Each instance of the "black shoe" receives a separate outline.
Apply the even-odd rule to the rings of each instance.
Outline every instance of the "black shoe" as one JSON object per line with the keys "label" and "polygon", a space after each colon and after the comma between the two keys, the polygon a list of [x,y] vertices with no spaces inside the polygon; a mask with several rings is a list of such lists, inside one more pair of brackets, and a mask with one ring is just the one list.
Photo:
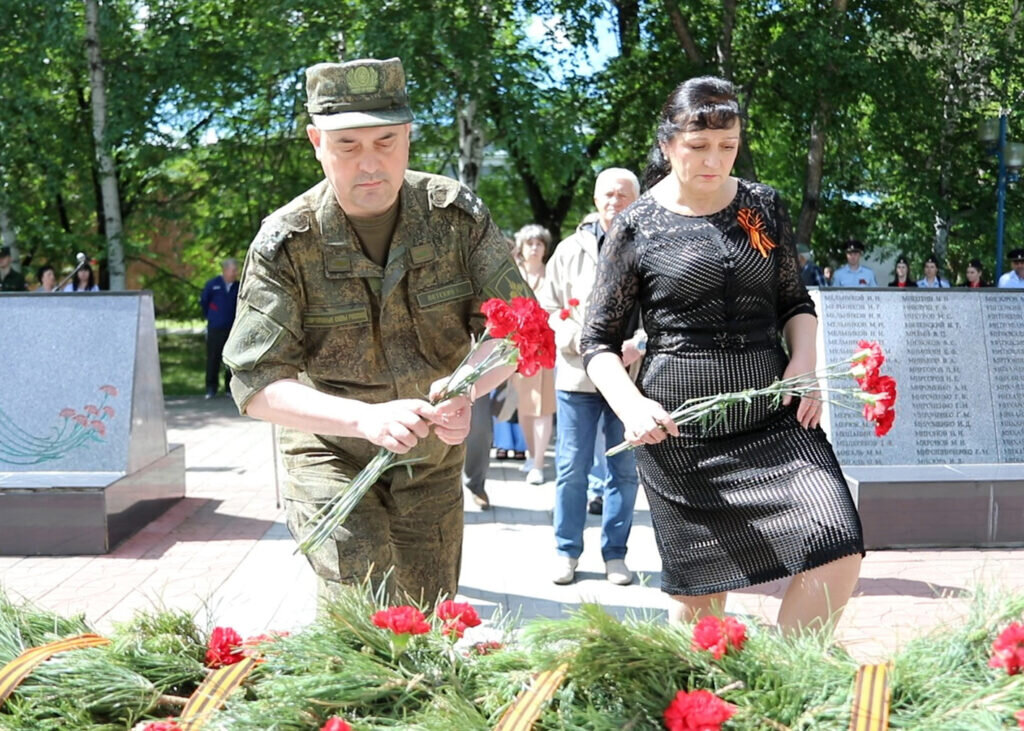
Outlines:
{"label": "black shoe", "polygon": [[496,449],[495,455],[495,459],[501,460],[508,459],[509,455],[508,451],[504,449]]}
{"label": "black shoe", "polygon": [[526,458],[526,453],[522,451],[514,451],[512,458],[515,460],[524,461]]}
{"label": "black shoe", "polygon": [[205,395],[205,399],[208,400],[212,399],[216,396],[216,392],[212,390],[207,390],[206,394]]}
{"label": "black shoe", "polygon": [[594,515],[602,515],[603,511],[603,498],[600,496],[596,496],[593,500],[589,501],[587,508],[589,514]]}

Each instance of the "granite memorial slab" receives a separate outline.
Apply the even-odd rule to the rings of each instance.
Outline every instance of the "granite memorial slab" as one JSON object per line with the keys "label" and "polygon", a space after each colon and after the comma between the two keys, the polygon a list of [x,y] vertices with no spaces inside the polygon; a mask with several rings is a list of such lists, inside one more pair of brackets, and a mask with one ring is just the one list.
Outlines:
{"label": "granite memorial slab", "polygon": [[[977,545],[1012,545],[1024,543],[1024,411],[1019,408],[1024,360],[1024,341],[1019,335],[1024,319],[1023,293],[992,289],[902,290],[898,289],[828,288],[811,291],[819,312],[818,362],[837,363],[853,353],[859,339],[880,341],[887,356],[884,372],[894,377],[898,383],[897,417],[890,434],[878,439],[858,411],[826,406],[822,421],[858,501],[869,547]],[[829,385],[836,388],[851,386],[851,379],[836,378]]]}
{"label": "granite memorial slab", "polygon": [[5,336],[0,347],[0,555],[103,553],[184,496],[184,449],[167,445],[152,296],[145,292],[108,293],[0,294],[0,307],[5,323]]}

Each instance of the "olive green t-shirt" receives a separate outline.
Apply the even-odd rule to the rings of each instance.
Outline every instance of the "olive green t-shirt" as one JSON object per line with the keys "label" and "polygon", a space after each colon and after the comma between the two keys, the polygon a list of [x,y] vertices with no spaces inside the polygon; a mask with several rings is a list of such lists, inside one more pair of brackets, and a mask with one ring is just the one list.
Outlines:
{"label": "olive green t-shirt", "polygon": [[357,217],[346,215],[362,246],[365,254],[374,262],[382,267],[386,265],[391,241],[398,218],[399,210],[399,197],[387,211],[379,215],[368,217]]}

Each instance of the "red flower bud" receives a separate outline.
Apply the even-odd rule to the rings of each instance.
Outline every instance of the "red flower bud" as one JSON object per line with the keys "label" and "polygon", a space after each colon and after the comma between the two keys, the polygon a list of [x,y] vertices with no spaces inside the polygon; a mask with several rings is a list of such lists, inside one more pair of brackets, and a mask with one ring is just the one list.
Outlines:
{"label": "red flower bud", "polygon": [[213,668],[234,664],[242,660],[244,656],[241,647],[243,643],[241,636],[232,628],[220,627],[215,627],[211,633],[208,643],[208,647],[205,656],[205,661],[208,667]]}
{"label": "red flower bud", "polygon": [[451,600],[446,600],[438,605],[435,611],[436,616],[445,622],[441,634],[448,635],[453,634],[457,637],[461,638],[467,628],[480,625],[481,621],[475,609],[469,603],[458,603]]}
{"label": "red flower bud", "polygon": [[389,629],[396,634],[406,634],[413,635],[424,634],[430,631],[431,627],[425,620],[424,614],[413,606],[399,606],[377,612],[372,616],[373,625],[383,629]]}
{"label": "red flower bud", "polygon": [[721,724],[728,720],[735,712],[735,707],[706,690],[700,689],[689,692],[679,691],[664,712],[663,718],[667,731],[719,731]]}

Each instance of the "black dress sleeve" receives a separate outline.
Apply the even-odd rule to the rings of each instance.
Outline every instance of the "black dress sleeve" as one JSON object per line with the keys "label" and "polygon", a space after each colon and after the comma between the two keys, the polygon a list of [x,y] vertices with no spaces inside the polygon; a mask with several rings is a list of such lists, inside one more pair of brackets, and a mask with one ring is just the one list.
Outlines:
{"label": "black dress sleeve", "polygon": [[600,253],[595,286],[589,301],[580,343],[585,369],[592,357],[602,352],[611,352],[621,356],[622,343],[632,334],[630,329],[636,307],[639,287],[635,233],[635,229],[620,217],[607,233]]}
{"label": "black dress sleeve", "polygon": [[777,306],[777,321],[780,328],[784,327],[787,321],[797,314],[805,313],[816,315],[815,307],[800,276],[799,265],[791,222],[784,205],[776,192],[774,196],[774,217],[777,222],[778,247],[776,254],[778,281]]}

